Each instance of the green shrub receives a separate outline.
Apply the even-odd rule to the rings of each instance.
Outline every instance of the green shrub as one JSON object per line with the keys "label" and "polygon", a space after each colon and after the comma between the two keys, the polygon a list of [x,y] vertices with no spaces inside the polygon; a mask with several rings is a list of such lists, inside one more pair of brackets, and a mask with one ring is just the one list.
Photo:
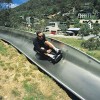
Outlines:
{"label": "green shrub", "polygon": [[91,38],[90,39],[86,41],[81,43],[81,46],[88,49],[89,50],[95,50],[100,49],[100,39],[98,38],[93,38],[95,37]]}

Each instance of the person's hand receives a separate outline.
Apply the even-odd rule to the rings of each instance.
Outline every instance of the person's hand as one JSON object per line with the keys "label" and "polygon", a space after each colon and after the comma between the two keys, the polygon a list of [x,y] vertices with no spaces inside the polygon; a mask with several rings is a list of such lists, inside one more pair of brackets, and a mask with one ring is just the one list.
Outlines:
{"label": "person's hand", "polygon": [[40,48],[43,50],[45,50],[45,48],[43,47]]}
{"label": "person's hand", "polygon": [[49,49],[48,48],[47,53],[51,53],[51,51],[53,50]]}

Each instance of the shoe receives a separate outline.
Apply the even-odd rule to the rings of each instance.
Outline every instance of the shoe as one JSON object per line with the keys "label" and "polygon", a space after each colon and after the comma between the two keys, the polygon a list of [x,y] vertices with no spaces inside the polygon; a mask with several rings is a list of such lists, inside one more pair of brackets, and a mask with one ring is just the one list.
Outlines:
{"label": "shoe", "polygon": [[55,61],[55,62],[59,62],[61,59],[62,58],[62,54],[60,54],[56,56]]}
{"label": "shoe", "polygon": [[56,55],[55,54],[52,58],[54,61],[56,59]]}
{"label": "shoe", "polygon": [[56,52],[57,56],[59,54],[61,54],[61,50],[59,49],[57,49]]}
{"label": "shoe", "polygon": [[62,54],[57,54],[59,55],[55,55],[52,60],[53,65],[54,64],[58,62],[62,59]]}

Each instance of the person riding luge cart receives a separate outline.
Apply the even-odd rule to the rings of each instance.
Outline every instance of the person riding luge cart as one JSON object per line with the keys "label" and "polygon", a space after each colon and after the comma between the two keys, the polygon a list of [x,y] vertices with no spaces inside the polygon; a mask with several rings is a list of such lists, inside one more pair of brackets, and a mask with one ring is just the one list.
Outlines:
{"label": "person riding luge cart", "polygon": [[47,57],[52,63],[56,63],[60,61],[62,57],[62,53],[60,49],[57,48],[51,43],[47,40],[46,39],[45,34],[41,33],[43,32],[38,31],[37,33],[36,31],[37,36],[34,40],[33,38],[34,51],[35,51],[42,57]]}

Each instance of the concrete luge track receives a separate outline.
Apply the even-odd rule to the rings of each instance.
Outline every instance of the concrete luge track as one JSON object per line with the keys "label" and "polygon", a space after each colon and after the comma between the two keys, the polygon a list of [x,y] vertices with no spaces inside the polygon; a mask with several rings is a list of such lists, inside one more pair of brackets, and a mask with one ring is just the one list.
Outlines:
{"label": "concrete luge track", "polygon": [[100,98],[100,61],[99,61],[80,51],[70,46],[55,40],[51,39],[48,40],[50,41],[59,48],[62,49],[63,53],[63,59],[59,62],[57,64],[53,64],[48,61],[44,60],[41,60],[37,59],[36,54],[33,50],[33,44],[32,39],[36,38],[34,37],[36,36],[30,33],[25,32],[17,31],[10,29],[11,30],[6,29],[2,29],[1,31],[0,29],[0,39],[2,39],[8,42],[18,49],[18,50],[24,54],[33,62],[44,71],[52,77],[67,89],[77,96],[78,97],[83,100],[83,99],[90,100],[99,100]]}

